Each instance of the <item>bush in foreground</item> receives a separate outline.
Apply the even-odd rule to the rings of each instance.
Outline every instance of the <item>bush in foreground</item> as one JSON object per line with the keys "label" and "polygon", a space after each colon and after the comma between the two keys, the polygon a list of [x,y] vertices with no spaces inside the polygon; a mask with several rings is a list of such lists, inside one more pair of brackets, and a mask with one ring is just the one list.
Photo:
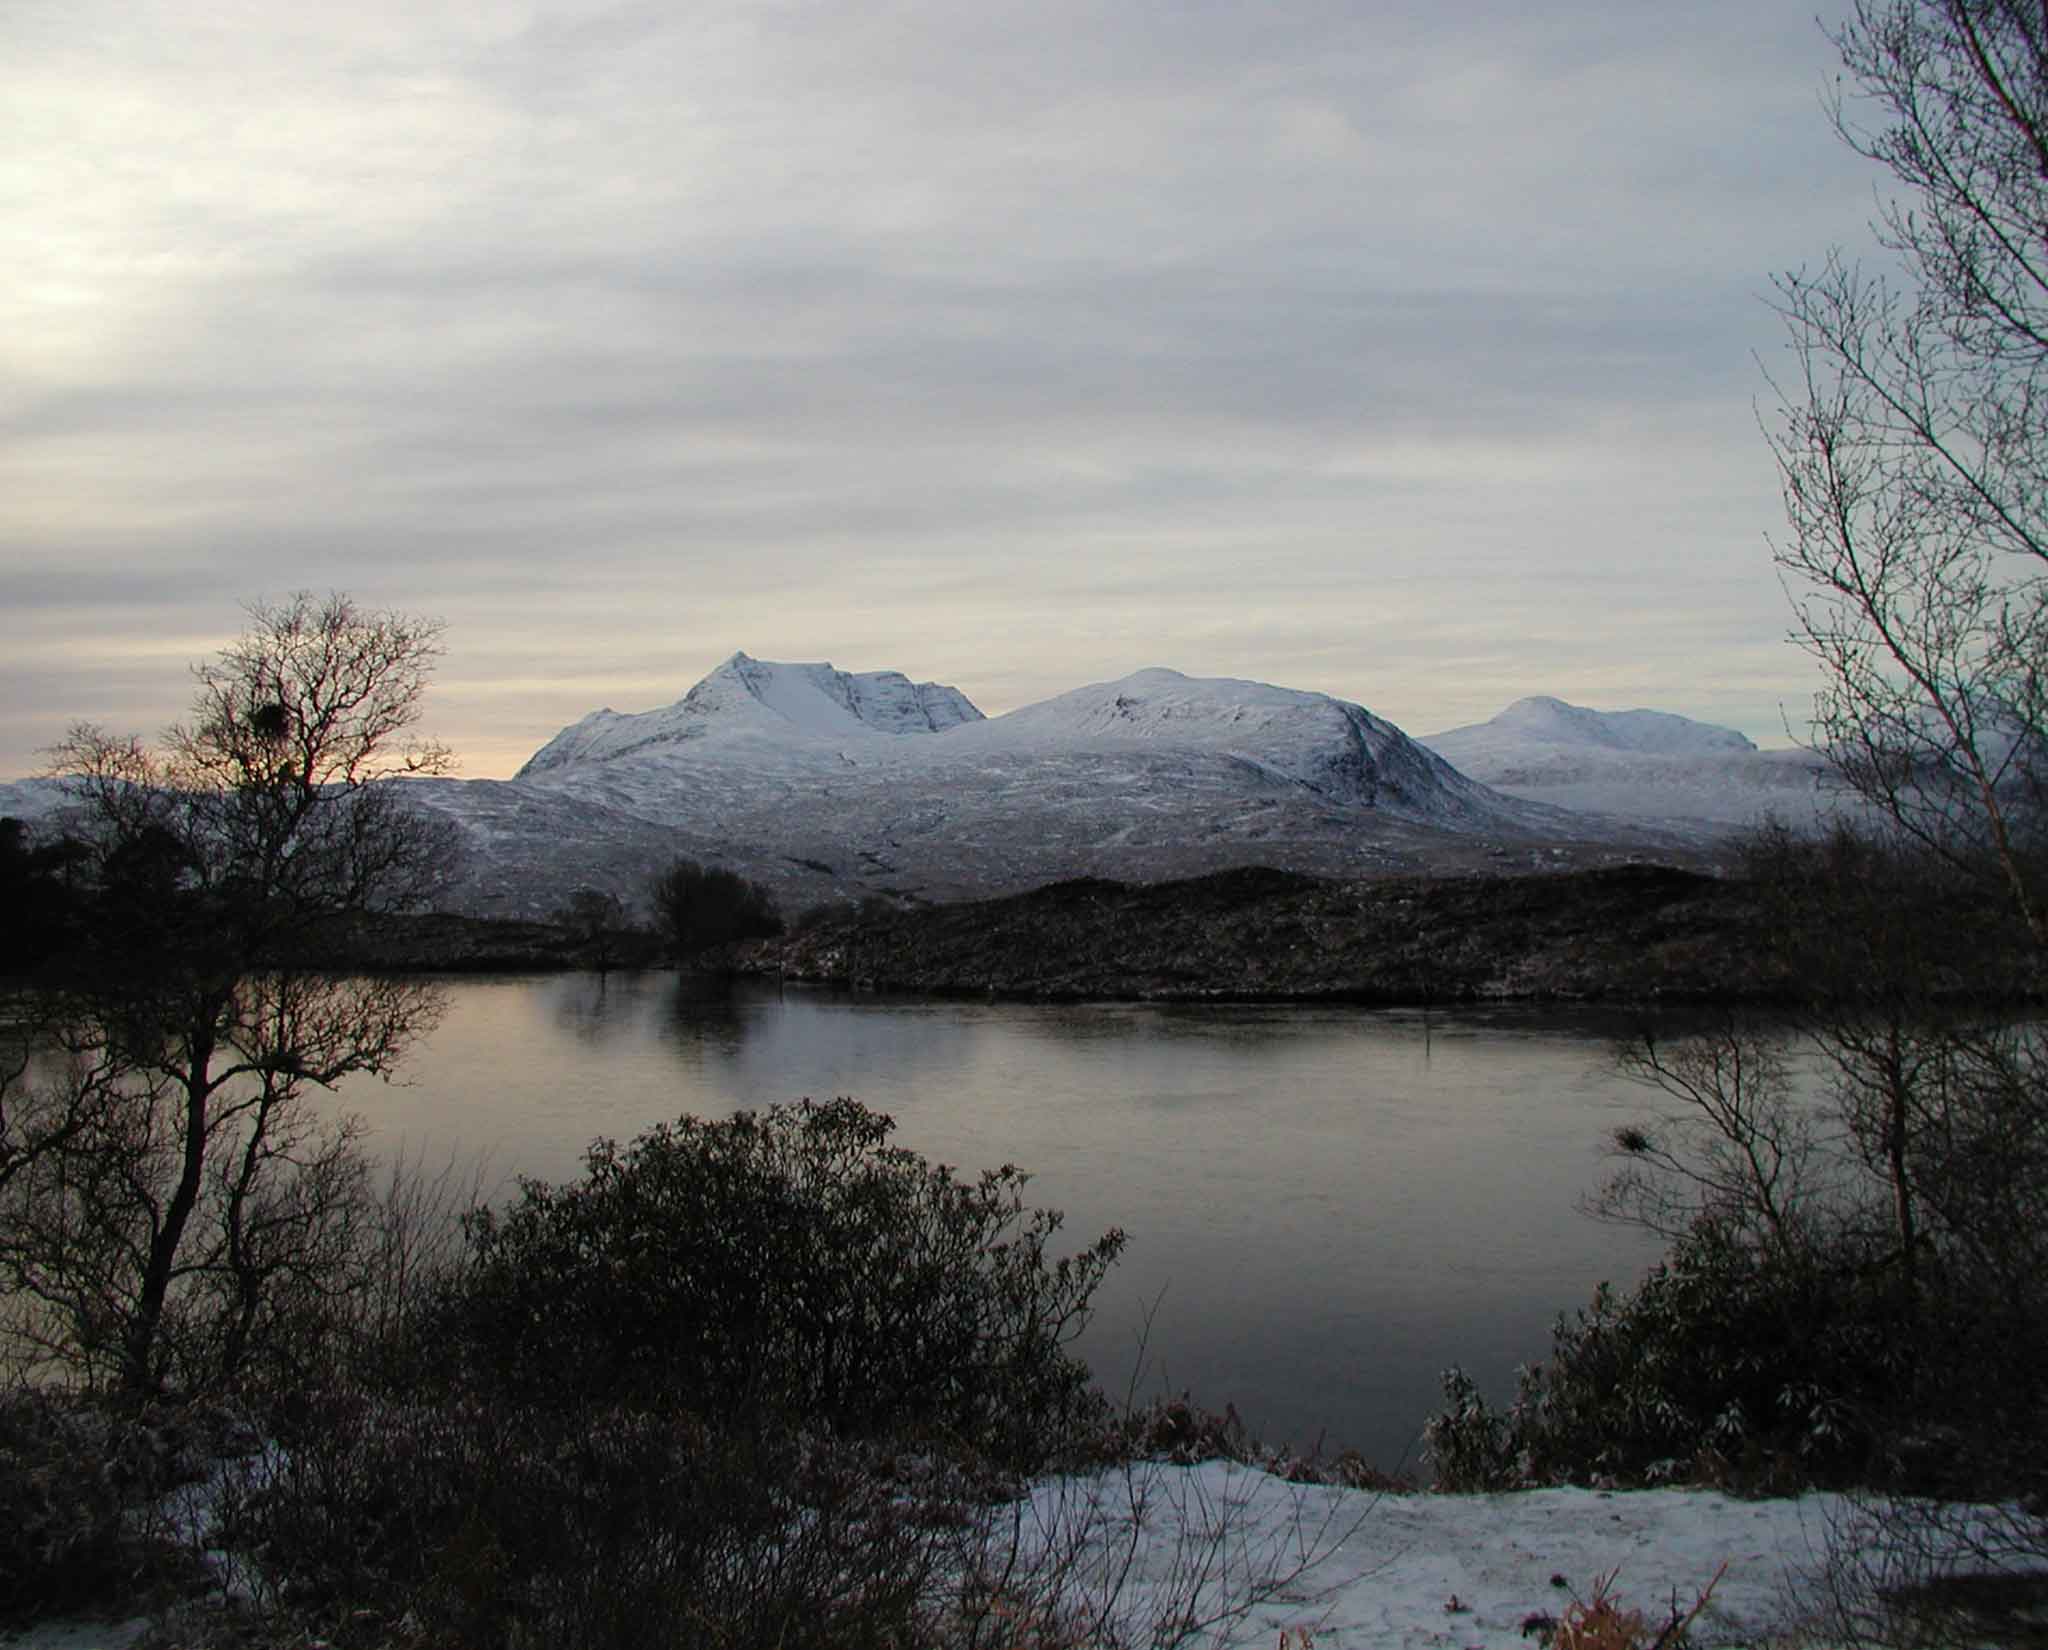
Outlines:
{"label": "bush in foreground", "polygon": [[1445,1375],[1446,1407],[1425,1425],[1426,1444],[1440,1488],[1486,1490],[1555,1483],[1651,1484],[1704,1479],[1758,1491],[1897,1479],[1901,1397],[1909,1390],[1914,1347],[1901,1330],[1898,1306],[1875,1269],[1843,1248],[1827,1270],[1764,1255],[1733,1242],[1708,1223],[1681,1239],[1633,1291],[1622,1295],[1603,1284],[1588,1307],[1556,1322],[1550,1359],[1520,1372],[1516,1397],[1504,1411],[1491,1408],[1460,1369]]}
{"label": "bush in foreground", "polygon": [[268,1612],[343,1645],[405,1643],[543,1644],[577,1650],[649,1645],[827,1647],[924,1645],[960,1525],[944,1481],[904,1486],[857,1452],[787,1431],[714,1430],[692,1420],[614,1407],[487,1404],[462,1400],[396,1405],[356,1391],[310,1396],[281,1430],[279,1452],[229,1490],[222,1538],[233,1550],[258,1555],[242,1577]]}
{"label": "bush in foreground", "polygon": [[799,1418],[851,1438],[923,1429],[1013,1467],[1031,1467],[1101,1413],[1086,1367],[1066,1350],[1124,1240],[1114,1229],[1071,1257],[1050,1256],[1061,1215],[1024,1206],[1024,1174],[1009,1165],[967,1181],[888,1141],[893,1121],[843,1099],[746,1112],[719,1123],[687,1117],[644,1133],[628,1147],[597,1141],[581,1179],[561,1185],[526,1180],[507,1209],[471,1216],[469,1272],[449,1297],[444,1327],[476,1386],[521,1401],[623,1403],[681,1409],[721,1425],[770,1412]]}

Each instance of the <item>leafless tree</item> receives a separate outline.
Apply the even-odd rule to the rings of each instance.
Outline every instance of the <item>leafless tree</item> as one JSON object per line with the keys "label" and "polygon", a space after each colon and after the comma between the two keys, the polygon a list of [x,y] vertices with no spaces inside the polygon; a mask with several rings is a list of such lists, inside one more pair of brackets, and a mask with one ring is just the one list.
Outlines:
{"label": "leafless tree", "polygon": [[1657,1115],[1616,1128],[1610,1142],[1620,1167],[1585,1206],[1598,1217],[1640,1227],[1674,1243],[1708,1220],[1772,1257],[1791,1258],[1811,1247],[1823,1209],[1839,1182],[1828,1161],[1821,1121],[1796,1095],[1782,1035],[1731,1019],[1712,1030],[1668,1039],[1647,1027],[1618,1047],[1617,1060],[1624,1075],[1662,1094],[1668,1102]]}
{"label": "leafless tree", "polygon": [[0,1263],[13,1286],[39,1305],[46,1348],[80,1376],[144,1392],[231,1376],[246,1363],[274,1315],[327,1285],[332,1253],[369,1197],[350,1129],[313,1116],[307,1094],[364,1071],[386,1076],[439,1015],[439,992],[422,983],[324,971],[312,964],[346,924],[422,901],[451,853],[447,829],[406,804],[389,781],[448,769],[447,750],[411,737],[442,632],[439,623],[300,594],[278,605],[252,604],[246,633],[196,673],[193,716],[152,747],[81,725],[50,755],[83,815],[94,900],[90,939],[62,972],[47,1041],[65,1049],[70,1065],[45,1084],[15,1084],[15,1171],[0,1190]]}
{"label": "leafless tree", "polygon": [[2038,941],[2048,940],[2039,853],[2048,762],[2048,223],[2048,13],[2037,0],[1860,0],[1835,38],[1848,79],[1832,110],[1843,141],[1886,170],[1901,193],[1884,202],[1875,231],[1896,269],[1876,274],[1834,252],[1815,270],[1783,274],[1776,283],[1795,361],[1772,432],[1788,525],[1774,552],[1795,604],[1796,636],[1823,669],[1813,735],[1850,787],[1936,855],[2004,885]]}

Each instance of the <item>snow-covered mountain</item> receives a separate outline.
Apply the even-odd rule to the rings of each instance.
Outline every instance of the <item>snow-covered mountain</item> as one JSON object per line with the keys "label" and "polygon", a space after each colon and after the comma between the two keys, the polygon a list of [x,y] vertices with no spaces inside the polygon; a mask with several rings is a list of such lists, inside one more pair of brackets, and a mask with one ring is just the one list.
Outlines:
{"label": "snow-covered mountain", "polygon": [[[987,719],[959,690],[888,671],[849,673],[824,663],[773,663],[736,652],[671,705],[639,713],[597,710],[549,739],[511,781],[409,781],[412,796],[459,825],[464,851],[448,871],[445,905],[487,916],[547,915],[577,886],[600,886],[639,904],[649,874],[677,854],[721,864],[771,885],[787,910],[874,894],[937,900],[1011,891],[1082,874],[1151,881],[1253,863],[1335,875],[1568,864],[1709,845],[1756,814],[1811,809],[1817,765],[1802,753],[1759,753],[1741,734],[1657,712],[1598,713],[1547,699],[1523,700],[1489,723],[1418,742],[1355,702],[1256,682],[1147,669]],[[47,781],[10,786],[5,811],[40,815],[59,799]]]}
{"label": "snow-covered mountain", "polygon": [[1514,799],[1475,782],[1363,707],[1321,694],[1153,668],[987,719],[958,691],[900,675],[758,660],[737,653],[671,706],[630,716],[602,710],[555,735],[511,782],[436,782],[417,794],[461,823],[473,849],[452,893],[460,907],[498,915],[546,911],[581,881],[637,896],[647,871],[672,852],[713,860],[773,885],[787,909],[871,893],[938,899],[1012,890],[1084,874],[1151,880],[1255,862],[1337,874],[1523,862],[1531,855],[1609,854],[1628,831]]}
{"label": "snow-covered mountain", "polygon": [[612,759],[711,735],[730,742],[751,736],[785,744],[800,735],[829,741],[932,733],[982,719],[982,713],[954,687],[912,682],[898,671],[847,673],[824,663],[792,665],[758,661],[738,651],[672,705],[641,713],[622,714],[605,707],[558,733],[514,777],[520,780],[579,762]]}
{"label": "snow-covered mountain", "polygon": [[1838,806],[1823,758],[1804,750],[1763,751],[1739,731],[1653,710],[1599,711],[1538,695],[1518,700],[1489,721],[1422,737],[1422,743],[1474,779],[1511,796],[1564,808],[1656,824],[1666,830],[1708,840],[1772,815],[1803,827]]}
{"label": "snow-covered mountain", "polygon": [[1468,746],[1483,744],[1482,736],[1517,745],[1602,749],[1652,755],[1686,757],[1756,752],[1756,744],[1738,731],[1655,710],[1598,711],[1546,696],[1531,696],[1515,701],[1490,721],[1428,737],[1432,747],[1448,742]]}

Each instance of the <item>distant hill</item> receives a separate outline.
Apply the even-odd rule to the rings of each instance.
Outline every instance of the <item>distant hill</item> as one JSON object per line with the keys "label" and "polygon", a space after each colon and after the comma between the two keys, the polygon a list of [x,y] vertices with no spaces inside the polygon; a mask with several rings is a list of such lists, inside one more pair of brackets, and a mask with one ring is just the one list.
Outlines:
{"label": "distant hill", "polygon": [[[1085,687],[989,719],[960,690],[891,671],[847,672],[826,663],[777,663],[736,652],[670,705],[640,712],[594,711],[547,740],[512,780],[407,781],[412,797],[457,822],[464,847],[444,881],[443,908],[475,916],[545,918],[579,885],[609,890],[638,905],[650,872],[678,854],[725,866],[770,885],[787,912],[878,895],[905,904],[998,895],[1084,875],[1144,884],[1254,865],[1329,877],[1567,868],[1713,853],[1731,827],[1767,810],[1813,813],[1818,764],[1801,753],[1760,753],[1740,734],[1657,711],[1595,712],[1551,699],[1523,699],[1491,722],[1417,741],[1360,705],[1320,693],[1156,668]],[[42,819],[62,802],[49,782],[0,786],[0,809]]]}
{"label": "distant hill", "polygon": [[1256,863],[1328,875],[1606,861],[1658,837],[1508,797],[1468,777],[1363,707],[1322,694],[1151,668],[988,719],[958,690],[888,671],[849,673],[824,663],[776,663],[737,652],[670,706],[634,714],[600,710],[556,734],[510,782],[431,782],[417,794],[463,824],[473,851],[450,891],[454,904],[473,912],[521,916],[545,909],[578,879],[636,897],[647,867],[674,851],[717,862],[769,883],[787,908],[874,895],[927,902],[1009,892],[1080,874],[1149,881]]}
{"label": "distant hill", "polygon": [[1523,800],[1652,825],[1706,843],[1772,814],[1802,829],[1845,804],[1831,787],[1824,759],[1806,750],[1762,751],[1736,730],[1654,710],[1598,711],[1541,695],[1518,700],[1489,721],[1426,736],[1420,742],[1481,783]]}

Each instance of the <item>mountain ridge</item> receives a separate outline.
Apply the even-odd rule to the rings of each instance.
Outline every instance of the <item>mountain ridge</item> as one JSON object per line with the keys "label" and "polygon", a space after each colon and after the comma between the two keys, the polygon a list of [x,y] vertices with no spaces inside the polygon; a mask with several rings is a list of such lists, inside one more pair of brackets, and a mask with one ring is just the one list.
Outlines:
{"label": "mountain ridge", "polygon": [[984,719],[982,713],[959,689],[932,682],[916,683],[899,671],[844,672],[827,662],[788,664],[759,660],[737,650],[670,705],[638,713],[621,713],[606,707],[568,725],[535,752],[513,777],[516,781],[586,760],[616,760],[652,746],[675,744],[744,726],[771,738],[779,731],[768,718],[779,718],[797,731],[825,738],[857,738],[869,733],[904,738]]}

